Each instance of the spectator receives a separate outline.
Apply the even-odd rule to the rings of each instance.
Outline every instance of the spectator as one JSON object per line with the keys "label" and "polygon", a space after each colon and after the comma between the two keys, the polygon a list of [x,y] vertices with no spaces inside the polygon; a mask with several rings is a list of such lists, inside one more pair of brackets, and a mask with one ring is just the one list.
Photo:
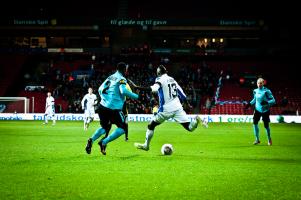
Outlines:
{"label": "spectator", "polygon": [[281,101],[281,105],[282,107],[286,107],[288,104],[288,100],[286,96],[284,96]]}

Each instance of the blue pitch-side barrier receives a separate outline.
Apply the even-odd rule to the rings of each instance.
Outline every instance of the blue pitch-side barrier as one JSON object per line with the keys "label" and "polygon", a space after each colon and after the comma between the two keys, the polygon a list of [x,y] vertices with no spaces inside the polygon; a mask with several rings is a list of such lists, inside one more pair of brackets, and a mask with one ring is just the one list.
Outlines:
{"label": "blue pitch-side barrier", "polygon": [[[200,115],[201,118],[204,119],[210,123],[213,122],[217,122],[238,123],[251,123],[253,119],[252,120],[253,115]],[[0,113],[0,121],[17,120],[34,120],[41,121],[45,119],[44,113],[32,113],[28,114],[10,113]],[[272,123],[277,123],[281,122],[290,123],[301,123],[301,116],[294,116],[290,115],[290,116],[285,115],[283,116],[275,115],[271,115],[270,118]],[[57,121],[83,121],[84,114],[61,113],[54,116]],[[136,122],[147,122],[151,120],[153,116],[152,114],[129,114],[128,120]],[[96,113],[94,120],[99,121],[98,115]],[[188,115],[191,120],[197,115]],[[169,120],[172,121],[174,120]]]}

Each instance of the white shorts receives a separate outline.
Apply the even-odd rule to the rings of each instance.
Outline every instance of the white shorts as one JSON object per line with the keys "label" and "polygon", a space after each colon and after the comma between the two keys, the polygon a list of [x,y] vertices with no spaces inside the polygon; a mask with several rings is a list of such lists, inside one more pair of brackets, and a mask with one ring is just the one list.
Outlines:
{"label": "white shorts", "polygon": [[48,106],[46,109],[45,114],[50,115],[51,115],[51,116],[55,114],[54,106]]}
{"label": "white shorts", "polygon": [[95,112],[94,107],[93,109],[89,109],[85,110],[84,114],[85,116],[85,118],[90,117],[90,118],[94,118]]}
{"label": "white shorts", "polygon": [[154,121],[160,123],[162,123],[167,120],[171,118],[173,118],[176,122],[181,123],[183,123],[190,122],[190,121],[186,113],[182,108],[181,110],[171,111],[173,112],[168,112],[162,111],[164,112],[158,112],[153,118]]}

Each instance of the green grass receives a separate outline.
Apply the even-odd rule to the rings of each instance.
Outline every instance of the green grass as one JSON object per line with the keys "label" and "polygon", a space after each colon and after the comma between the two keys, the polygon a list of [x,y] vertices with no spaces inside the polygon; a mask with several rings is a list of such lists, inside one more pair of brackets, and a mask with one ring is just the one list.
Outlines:
{"label": "green grass", "polygon": [[[252,124],[226,123],[210,124],[209,130],[200,126],[194,133],[186,132],[181,126],[175,123],[165,123],[157,128],[151,144],[151,149],[147,152],[138,150],[133,146],[133,142],[144,142],[146,123],[129,123],[130,141],[124,142],[124,135],[108,145],[106,157],[100,154],[98,145],[94,144],[91,155],[87,155],[84,149],[88,138],[98,126],[98,122],[93,122],[87,133],[83,131],[82,122],[64,122],[58,121],[56,126],[44,126],[38,121],[0,121],[0,199],[121,199],[230,199],[266,199],[301,199],[301,124],[271,124],[273,146],[267,146],[265,132],[262,124],[260,124],[261,138],[261,144],[257,146],[252,145],[253,139]],[[174,153],[170,156],[161,156],[160,149],[164,143],[171,143],[174,147]]]}

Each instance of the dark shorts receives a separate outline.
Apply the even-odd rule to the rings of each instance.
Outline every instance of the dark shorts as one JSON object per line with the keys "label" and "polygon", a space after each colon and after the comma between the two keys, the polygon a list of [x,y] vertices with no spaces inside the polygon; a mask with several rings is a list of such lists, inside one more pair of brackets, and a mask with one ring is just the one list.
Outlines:
{"label": "dark shorts", "polygon": [[122,110],[125,116],[129,115],[128,114],[127,104],[128,103],[124,102],[123,109]]}
{"label": "dark shorts", "polygon": [[122,111],[125,117],[125,123],[128,124],[128,111],[126,102],[124,102],[124,105]]}
{"label": "dark shorts", "polygon": [[100,125],[104,128],[109,130],[113,123],[114,124],[117,126],[117,127],[125,129],[126,126],[125,121],[125,116],[121,110],[112,110],[100,105],[99,108],[98,113],[100,121]]}
{"label": "dark shorts", "polygon": [[253,122],[254,124],[258,124],[259,121],[262,116],[263,123],[264,122],[270,122],[270,117],[269,119],[270,113],[270,111],[268,111],[264,113],[262,113],[258,111],[255,109],[254,112],[253,118]]}

